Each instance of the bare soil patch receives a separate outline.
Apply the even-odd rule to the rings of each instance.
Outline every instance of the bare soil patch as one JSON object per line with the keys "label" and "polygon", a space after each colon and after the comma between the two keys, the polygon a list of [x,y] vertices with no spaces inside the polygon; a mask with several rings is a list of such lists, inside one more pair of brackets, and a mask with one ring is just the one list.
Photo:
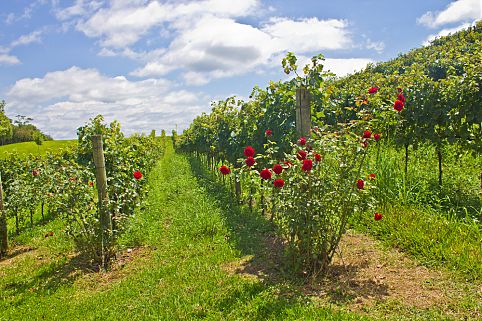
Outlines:
{"label": "bare soil patch", "polygon": [[[378,241],[366,235],[352,231],[348,231],[341,240],[338,253],[334,259],[327,276],[299,286],[299,290],[304,294],[323,304],[334,304],[352,311],[371,314],[370,311],[376,310],[377,306],[395,304],[409,310],[432,310],[441,311],[444,315],[458,319],[470,319],[475,320],[482,319],[482,284],[467,282],[456,277],[449,272],[438,269],[428,268],[419,264],[405,254],[393,248],[387,249]],[[245,257],[237,262],[233,262],[225,266],[226,271],[260,279],[265,282],[282,282],[288,278],[283,275],[281,265],[283,253],[283,244],[273,236],[265,237],[263,253]],[[478,302],[480,304],[469,304],[461,306],[460,302]]]}

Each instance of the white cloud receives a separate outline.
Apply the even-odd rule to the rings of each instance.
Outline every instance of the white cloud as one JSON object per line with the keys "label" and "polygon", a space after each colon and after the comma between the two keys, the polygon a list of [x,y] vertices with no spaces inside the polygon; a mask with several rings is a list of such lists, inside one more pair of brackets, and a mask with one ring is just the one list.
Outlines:
{"label": "white cloud", "polygon": [[57,139],[71,138],[75,137],[76,128],[83,125],[89,118],[101,113],[109,120],[118,119],[127,133],[138,131],[148,132],[152,129],[159,130],[163,128],[170,130],[177,124],[182,128],[186,128],[196,113],[209,110],[208,98],[203,93],[193,93],[183,90],[174,90],[172,85],[169,81],[162,79],[149,79],[138,81],[130,81],[123,76],[109,77],[100,73],[95,69],[83,69],[76,67],[72,67],[66,70],[47,73],[43,78],[26,78],[17,81],[7,92],[8,110],[11,114],[19,113],[28,115],[34,118],[34,123]]}
{"label": "white cloud", "polygon": [[20,62],[18,58],[14,56],[6,54],[4,54],[0,53],[0,65],[10,65],[19,64]]}
{"label": "white cloud", "polygon": [[369,39],[368,40],[367,38],[365,47],[368,49],[372,49],[378,52],[378,53],[382,53],[385,47],[385,46],[384,42],[376,42]]}
{"label": "white cloud", "polygon": [[426,46],[430,44],[430,42],[436,39],[437,38],[445,36],[456,33],[456,32],[467,28],[471,26],[471,23],[465,23],[453,28],[448,28],[440,30],[437,34],[433,34],[429,35],[423,44],[424,45]]}
{"label": "white cloud", "polygon": [[245,0],[236,2],[225,0],[206,0],[204,1],[193,1],[185,3],[161,3],[157,1],[153,1],[145,5],[145,1],[113,1],[110,7],[100,9],[86,20],[79,21],[77,28],[89,37],[101,38],[101,45],[109,47],[120,48],[134,44],[153,27],[162,28],[163,24],[168,23],[176,24],[175,28],[182,28],[185,22],[190,23],[191,18],[196,18],[208,14],[212,14],[223,17],[241,17],[252,13],[259,4],[259,0]]}
{"label": "white cloud", "polygon": [[466,21],[471,21],[476,20],[482,18],[482,1],[478,0],[456,0],[448,5],[444,10],[437,12],[429,11],[417,19],[417,22],[432,28],[436,28],[446,24],[461,22]]}
{"label": "white cloud", "polygon": [[15,20],[15,14],[13,13],[9,13],[6,18],[5,21],[5,22],[7,25],[12,24]]}
{"label": "white cloud", "polygon": [[343,20],[332,19],[328,20],[320,20],[317,18],[306,18],[298,20],[293,20],[286,18],[272,18],[269,23],[265,24],[261,30],[272,37],[272,40],[276,48],[280,51],[288,49],[295,49],[300,52],[304,52],[330,49],[328,50],[341,49],[350,46],[352,42],[347,29],[347,22]]}
{"label": "white cloud", "polygon": [[[363,70],[369,63],[374,63],[375,61],[369,58],[326,58],[323,62],[323,70],[333,72],[337,77],[342,77],[355,72]],[[311,57],[306,56],[302,55],[298,55],[297,59],[298,70],[302,69],[307,64],[312,65]]]}
{"label": "white cloud", "polygon": [[369,63],[374,63],[375,61],[371,59],[367,58],[327,58],[325,61],[324,68],[325,70],[329,70],[335,74],[340,77],[348,75],[361,70],[365,68]]}
{"label": "white cloud", "polygon": [[18,46],[25,45],[35,42],[41,42],[41,37],[42,31],[38,30],[40,31],[35,31],[29,34],[20,36],[19,38],[11,42],[10,46],[6,47],[0,47],[0,65],[13,65],[20,64],[20,60],[15,56],[11,55],[10,53],[12,49]]}
{"label": "white cloud", "polygon": [[37,0],[35,1],[31,1],[29,5],[23,9],[23,13],[17,15],[13,13],[9,13],[6,18],[5,21],[6,24],[11,24],[17,21],[19,21],[25,19],[29,20],[32,16],[32,14],[37,8],[38,7],[44,5],[48,3],[48,0]]}
{"label": "white cloud", "polygon": [[55,10],[54,8],[55,15],[59,20],[64,21],[75,17],[79,17],[93,12],[98,9],[102,6],[102,1],[76,0],[72,6],[60,9],[55,4]]}
{"label": "white cloud", "polygon": [[121,48],[136,43],[150,28],[159,24],[169,16],[169,11],[157,2],[151,2],[146,6],[133,8],[127,7],[122,7],[118,9],[110,8],[102,8],[86,21],[82,21],[77,24],[77,29],[83,32],[89,37],[102,38],[101,44],[108,47],[114,47]]}
{"label": "white cloud", "polygon": [[179,34],[171,43],[165,53],[160,52],[141,68],[136,70],[131,74],[139,77],[154,76],[161,76],[179,68],[184,71],[183,77],[188,84],[195,85],[205,84],[212,79],[238,75],[272,65],[274,59],[288,51],[296,51],[302,53],[332,49],[338,49],[352,46],[352,41],[347,30],[347,22],[340,20],[320,20],[316,18],[295,20],[284,18],[273,19],[266,23],[260,28],[238,22],[231,18],[223,18],[210,15],[199,19],[184,29],[179,30]]}
{"label": "white cloud", "polygon": [[145,65],[145,66],[130,73],[131,75],[139,77],[159,76],[163,76],[176,68],[174,66],[170,66],[162,63],[154,62],[150,62]]}
{"label": "white cloud", "polygon": [[[197,1],[185,0],[180,1],[120,0],[113,0],[108,4],[89,12],[83,8],[94,0],[77,0],[73,6],[65,9],[70,14],[75,14],[76,28],[87,36],[98,39],[101,48],[97,54],[104,57],[123,56],[143,63],[129,74],[138,77],[160,77],[175,72],[180,72],[181,79],[190,85],[203,85],[213,79],[234,76],[252,72],[261,72],[272,66],[273,62],[288,51],[309,54],[327,50],[337,50],[355,47],[349,28],[349,24],[347,20],[334,19],[273,17],[257,25],[240,22],[241,18],[272,14],[273,8],[265,8],[259,0],[201,0]],[[142,40],[146,40],[149,46],[159,42],[164,44],[154,50],[140,51],[133,49]],[[384,48],[384,43],[367,40],[363,47],[381,52]]]}
{"label": "white cloud", "polygon": [[29,34],[20,36],[20,37],[12,42],[10,46],[11,48],[22,45],[25,45],[36,42],[39,43],[41,42],[41,37],[42,31],[38,30]]}

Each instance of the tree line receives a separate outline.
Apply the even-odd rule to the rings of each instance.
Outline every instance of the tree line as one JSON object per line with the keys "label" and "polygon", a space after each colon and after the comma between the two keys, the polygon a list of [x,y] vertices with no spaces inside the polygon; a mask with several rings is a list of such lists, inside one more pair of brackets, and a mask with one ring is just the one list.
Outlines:
{"label": "tree line", "polygon": [[16,115],[14,120],[10,119],[5,113],[5,101],[1,100],[0,103],[0,145],[4,145],[22,142],[26,142],[33,141],[40,145],[46,140],[52,140],[52,137],[41,132],[36,126],[31,123],[33,119],[29,117],[22,115]]}

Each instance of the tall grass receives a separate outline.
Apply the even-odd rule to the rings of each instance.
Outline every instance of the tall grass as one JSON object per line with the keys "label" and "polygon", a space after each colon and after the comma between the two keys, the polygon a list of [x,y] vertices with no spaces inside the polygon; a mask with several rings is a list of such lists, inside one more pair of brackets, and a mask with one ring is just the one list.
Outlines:
{"label": "tall grass", "polygon": [[378,157],[371,158],[367,167],[377,175],[375,182],[377,188],[373,190],[379,203],[379,212],[383,213],[383,220],[375,223],[373,219],[373,213],[358,216],[353,219],[353,225],[358,229],[376,236],[387,244],[400,248],[414,256],[422,263],[429,266],[442,266],[454,271],[464,278],[480,280],[482,273],[482,262],[481,199],[479,193],[479,178],[482,161],[482,157],[472,155],[453,146],[445,147],[443,151],[443,185],[438,185],[438,166],[435,148],[428,145],[423,145],[416,149],[410,148],[407,174],[405,171],[405,149],[396,149],[389,142],[381,145]]}
{"label": "tall grass", "polygon": [[473,155],[455,146],[445,146],[443,150],[443,184],[439,187],[438,180],[438,168],[435,147],[430,145],[422,145],[415,149],[410,147],[407,175],[405,172],[405,150],[393,147],[389,141],[380,146],[379,158],[373,157],[368,164],[371,170],[377,174],[376,182],[377,186],[376,195],[382,205],[396,204],[404,206],[410,205],[427,206],[445,216],[458,218],[466,221],[471,219],[481,223],[482,204],[480,194],[480,173],[482,169],[482,157]]}

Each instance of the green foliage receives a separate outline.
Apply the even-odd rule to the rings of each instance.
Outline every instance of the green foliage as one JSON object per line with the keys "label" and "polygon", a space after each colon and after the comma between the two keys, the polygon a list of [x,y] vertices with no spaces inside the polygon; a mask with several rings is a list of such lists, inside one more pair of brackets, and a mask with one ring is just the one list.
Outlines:
{"label": "green foliage", "polygon": [[43,212],[44,206],[48,205],[49,216],[62,217],[65,223],[67,232],[73,239],[79,250],[90,255],[94,261],[99,262],[102,247],[100,235],[99,212],[94,185],[94,166],[92,158],[92,135],[100,132],[103,136],[107,178],[107,189],[109,196],[108,210],[114,222],[113,241],[109,246],[114,250],[116,237],[122,230],[125,220],[133,214],[139,203],[142,191],[143,180],[136,180],[133,176],[134,172],[140,170],[145,176],[155,163],[160,152],[155,139],[149,136],[136,136],[125,138],[118,123],[114,122],[109,125],[104,124],[102,116],[98,116],[79,129],[79,142],[76,149],[68,150],[42,157],[21,158],[14,154],[1,161],[2,174],[4,174],[7,213],[16,220],[16,228],[17,234],[30,214],[30,224],[33,225],[33,216],[40,203]]}
{"label": "green foliage", "polygon": [[5,140],[11,139],[13,134],[13,124],[12,126],[11,121],[5,114],[5,103],[4,101],[0,101],[0,139],[3,145]]}
{"label": "green foliage", "polygon": [[[295,145],[292,153],[286,158],[292,165],[285,169],[282,174],[276,177],[284,179],[285,186],[277,191],[273,185],[276,208],[275,219],[281,233],[287,242],[291,256],[298,269],[311,275],[324,274],[338,246],[341,237],[345,232],[348,219],[356,213],[363,213],[369,209],[373,209],[376,204],[371,190],[376,186],[366,181],[362,188],[357,187],[357,180],[367,177],[369,173],[363,171],[366,159],[367,149],[362,147],[360,143],[360,137],[347,130],[335,134],[319,130],[315,141],[306,143],[312,146],[312,150],[307,152],[306,158],[313,161],[313,169],[309,171],[303,170],[302,163],[297,158],[299,151],[304,148]],[[318,154],[322,161],[316,161],[314,155]]]}
{"label": "green foliage", "polygon": [[45,139],[43,134],[39,131],[35,131],[33,135],[33,139],[35,143],[35,144],[39,146],[43,144],[44,140]]}
{"label": "green foliage", "polygon": [[44,134],[32,124],[30,123],[33,119],[23,115],[17,115],[13,125],[12,120],[5,115],[5,101],[1,100],[0,103],[0,145],[10,144],[14,143],[31,141],[35,141],[37,145],[41,145],[41,141],[45,140],[49,140],[53,139],[49,136]]}

